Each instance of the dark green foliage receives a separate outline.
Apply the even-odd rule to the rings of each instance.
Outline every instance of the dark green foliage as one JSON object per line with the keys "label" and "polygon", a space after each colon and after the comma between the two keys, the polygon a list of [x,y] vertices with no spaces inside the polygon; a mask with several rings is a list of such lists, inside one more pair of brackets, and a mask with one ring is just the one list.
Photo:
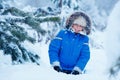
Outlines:
{"label": "dark green foliage", "polygon": [[30,17],[26,17],[25,19],[25,23],[29,25],[30,27],[31,25],[31,28],[36,30],[37,32],[42,34],[43,35],[47,32],[40,27],[40,22],[36,20],[35,19],[35,18]]}
{"label": "dark green foliage", "polygon": [[[40,23],[37,21],[32,17],[26,17],[25,19],[25,23],[31,26],[39,26]],[[35,29],[35,28],[34,27],[34,29]]]}
{"label": "dark green foliage", "polygon": [[24,41],[27,37],[27,34],[26,36],[27,32],[26,34],[24,32],[12,30],[11,32],[13,35],[14,36],[20,40],[20,41]]}
{"label": "dark green foliage", "polygon": [[37,17],[43,16],[47,16],[49,13],[46,11],[40,8],[33,14]]}
{"label": "dark green foliage", "polygon": [[34,38],[27,36],[27,40],[31,42],[31,43],[35,43],[36,40]]}
{"label": "dark green foliage", "polygon": [[3,9],[3,7],[1,3],[0,4],[0,9]]}
{"label": "dark green foliage", "polygon": [[42,22],[50,21],[55,22],[59,22],[60,20],[60,18],[58,17],[49,17],[51,18],[46,18],[41,21]]}
{"label": "dark green foliage", "polygon": [[28,13],[25,13],[25,12],[18,9],[14,7],[11,7],[11,8],[4,10],[5,11],[1,14],[3,15],[7,15],[9,13],[13,14],[11,15],[20,16],[24,16],[22,17],[28,16]]}

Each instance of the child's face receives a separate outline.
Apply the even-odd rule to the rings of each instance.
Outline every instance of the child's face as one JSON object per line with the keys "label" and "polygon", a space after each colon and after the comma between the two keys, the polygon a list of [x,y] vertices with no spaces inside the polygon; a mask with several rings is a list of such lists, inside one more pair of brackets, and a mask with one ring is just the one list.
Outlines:
{"label": "child's face", "polygon": [[83,26],[77,24],[73,24],[72,27],[74,29],[75,33],[78,33],[83,30]]}

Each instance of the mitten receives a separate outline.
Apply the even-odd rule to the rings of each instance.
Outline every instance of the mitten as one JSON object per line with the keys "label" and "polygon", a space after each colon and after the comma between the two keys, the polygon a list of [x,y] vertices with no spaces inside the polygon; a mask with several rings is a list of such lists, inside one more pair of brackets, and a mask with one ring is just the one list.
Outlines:
{"label": "mitten", "polygon": [[75,66],[72,72],[73,76],[74,75],[82,74],[82,71],[79,67]]}
{"label": "mitten", "polygon": [[55,71],[56,69],[57,72],[61,72],[61,70],[59,66],[55,66],[53,67]]}
{"label": "mitten", "polygon": [[75,70],[73,70],[72,74],[75,75],[79,75],[80,74],[79,71]]}

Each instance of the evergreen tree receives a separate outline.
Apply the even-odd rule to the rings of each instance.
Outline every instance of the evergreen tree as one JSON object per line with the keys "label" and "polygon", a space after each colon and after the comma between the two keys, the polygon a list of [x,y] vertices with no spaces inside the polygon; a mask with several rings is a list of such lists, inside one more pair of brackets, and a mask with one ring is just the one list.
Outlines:
{"label": "evergreen tree", "polygon": [[[39,39],[40,35],[44,36],[47,32],[48,33],[47,31],[41,28],[40,24],[44,22],[50,22],[57,23],[61,20],[60,19],[59,17],[54,15],[50,16],[51,14],[45,14],[41,11],[38,12],[40,13],[30,12],[32,13],[28,12],[25,12],[21,10],[14,7],[10,7],[8,8],[3,8],[1,12],[0,13],[1,18],[0,21],[0,49],[3,50],[5,55],[11,55],[12,60],[13,64],[23,63],[28,62],[33,62],[39,65],[40,64],[39,61],[40,58],[39,55],[36,54],[31,52],[26,48],[27,46],[26,47],[22,45],[25,41],[28,41],[33,44],[38,41],[34,38],[34,37],[29,34],[28,35],[28,30],[32,30],[36,31],[37,35],[38,33],[38,37]],[[40,15],[42,16],[37,16]],[[47,16],[49,15],[49,17]]]}

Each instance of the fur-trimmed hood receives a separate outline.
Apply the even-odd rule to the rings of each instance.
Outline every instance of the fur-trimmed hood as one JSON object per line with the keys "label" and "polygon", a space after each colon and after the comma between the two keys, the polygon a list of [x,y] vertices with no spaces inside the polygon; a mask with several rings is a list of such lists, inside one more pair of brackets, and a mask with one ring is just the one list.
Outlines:
{"label": "fur-trimmed hood", "polygon": [[91,30],[91,22],[90,17],[86,14],[82,12],[76,12],[74,13],[67,19],[66,24],[66,28],[69,29],[72,25],[77,18],[78,20],[78,17],[83,17],[86,21],[86,26],[84,28],[85,32],[87,35],[90,34]]}

